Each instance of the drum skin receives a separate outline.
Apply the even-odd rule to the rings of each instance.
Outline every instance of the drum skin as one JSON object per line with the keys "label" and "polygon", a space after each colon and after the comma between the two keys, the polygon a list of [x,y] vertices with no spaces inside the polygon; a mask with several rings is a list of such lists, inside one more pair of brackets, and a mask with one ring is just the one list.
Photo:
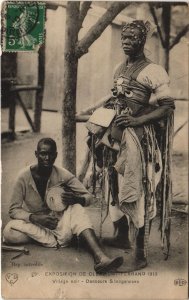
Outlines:
{"label": "drum skin", "polygon": [[51,187],[47,192],[46,197],[46,202],[50,210],[58,212],[65,210],[67,207],[68,206],[64,204],[62,200],[62,196],[61,196],[64,190],[65,189],[61,186],[53,186],[55,187]]}

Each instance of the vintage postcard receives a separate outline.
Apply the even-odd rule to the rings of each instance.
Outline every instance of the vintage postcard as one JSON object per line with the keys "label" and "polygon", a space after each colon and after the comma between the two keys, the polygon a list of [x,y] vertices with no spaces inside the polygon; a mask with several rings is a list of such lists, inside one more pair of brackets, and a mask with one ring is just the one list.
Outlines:
{"label": "vintage postcard", "polygon": [[188,117],[189,41],[188,2],[78,1],[3,1],[1,8],[1,88],[1,150],[2,173],[1,196],[2,241],[1,246],[1,298],[6,299],[122,299],[155,300],[188,299]]}

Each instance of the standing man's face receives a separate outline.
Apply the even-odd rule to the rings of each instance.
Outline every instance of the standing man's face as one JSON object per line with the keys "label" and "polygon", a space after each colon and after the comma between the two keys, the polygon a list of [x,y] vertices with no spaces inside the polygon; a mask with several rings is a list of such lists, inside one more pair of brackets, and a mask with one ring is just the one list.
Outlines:
{"label": "standing man's face", "polygon": [[41,143],[39,146],[37,151],[35,151],[35,154],[38,161],[38,166],[44,167],[48,167],[46,168],[52,167],[56,159],[57,155],[57,153],[50,144],[47,144]]}
{"label": "standing man's face", "polygon": [[137,28],[133,28],[133,29],[128,28],[123,32],[121,37],[122,45],[124,51],[126,55],[132,55],[136,54],[140,51],[143,50],[143,46],[141,32]]}

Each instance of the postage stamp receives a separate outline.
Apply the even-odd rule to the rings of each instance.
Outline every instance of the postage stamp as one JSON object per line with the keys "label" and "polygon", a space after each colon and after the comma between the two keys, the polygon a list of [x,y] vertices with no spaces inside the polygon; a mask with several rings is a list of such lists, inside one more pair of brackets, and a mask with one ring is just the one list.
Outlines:
{"label": "postage stamp", "polygon": [[3,51],[9,51],[7,52],[18,51],[36,51],[44,41],[45,16],[45,3],[33,1],[27,1],[29,2],[21,1],[14,2],[4,2],[2,17],[3,25],[2,31],[3,45]]}

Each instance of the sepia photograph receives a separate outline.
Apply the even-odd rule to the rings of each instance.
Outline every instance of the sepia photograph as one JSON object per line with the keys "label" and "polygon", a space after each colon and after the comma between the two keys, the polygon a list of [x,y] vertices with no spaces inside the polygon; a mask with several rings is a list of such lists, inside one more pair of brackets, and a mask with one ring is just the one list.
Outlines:
{"label": "sepia photograph", "polygon": [[1,214],[1,298],[6,299],[20,299],[137,300],[188,300],[188,146],[189,56],[189,17],[188,2],[106,1],[15,1],[4,1],[1,5]]}

